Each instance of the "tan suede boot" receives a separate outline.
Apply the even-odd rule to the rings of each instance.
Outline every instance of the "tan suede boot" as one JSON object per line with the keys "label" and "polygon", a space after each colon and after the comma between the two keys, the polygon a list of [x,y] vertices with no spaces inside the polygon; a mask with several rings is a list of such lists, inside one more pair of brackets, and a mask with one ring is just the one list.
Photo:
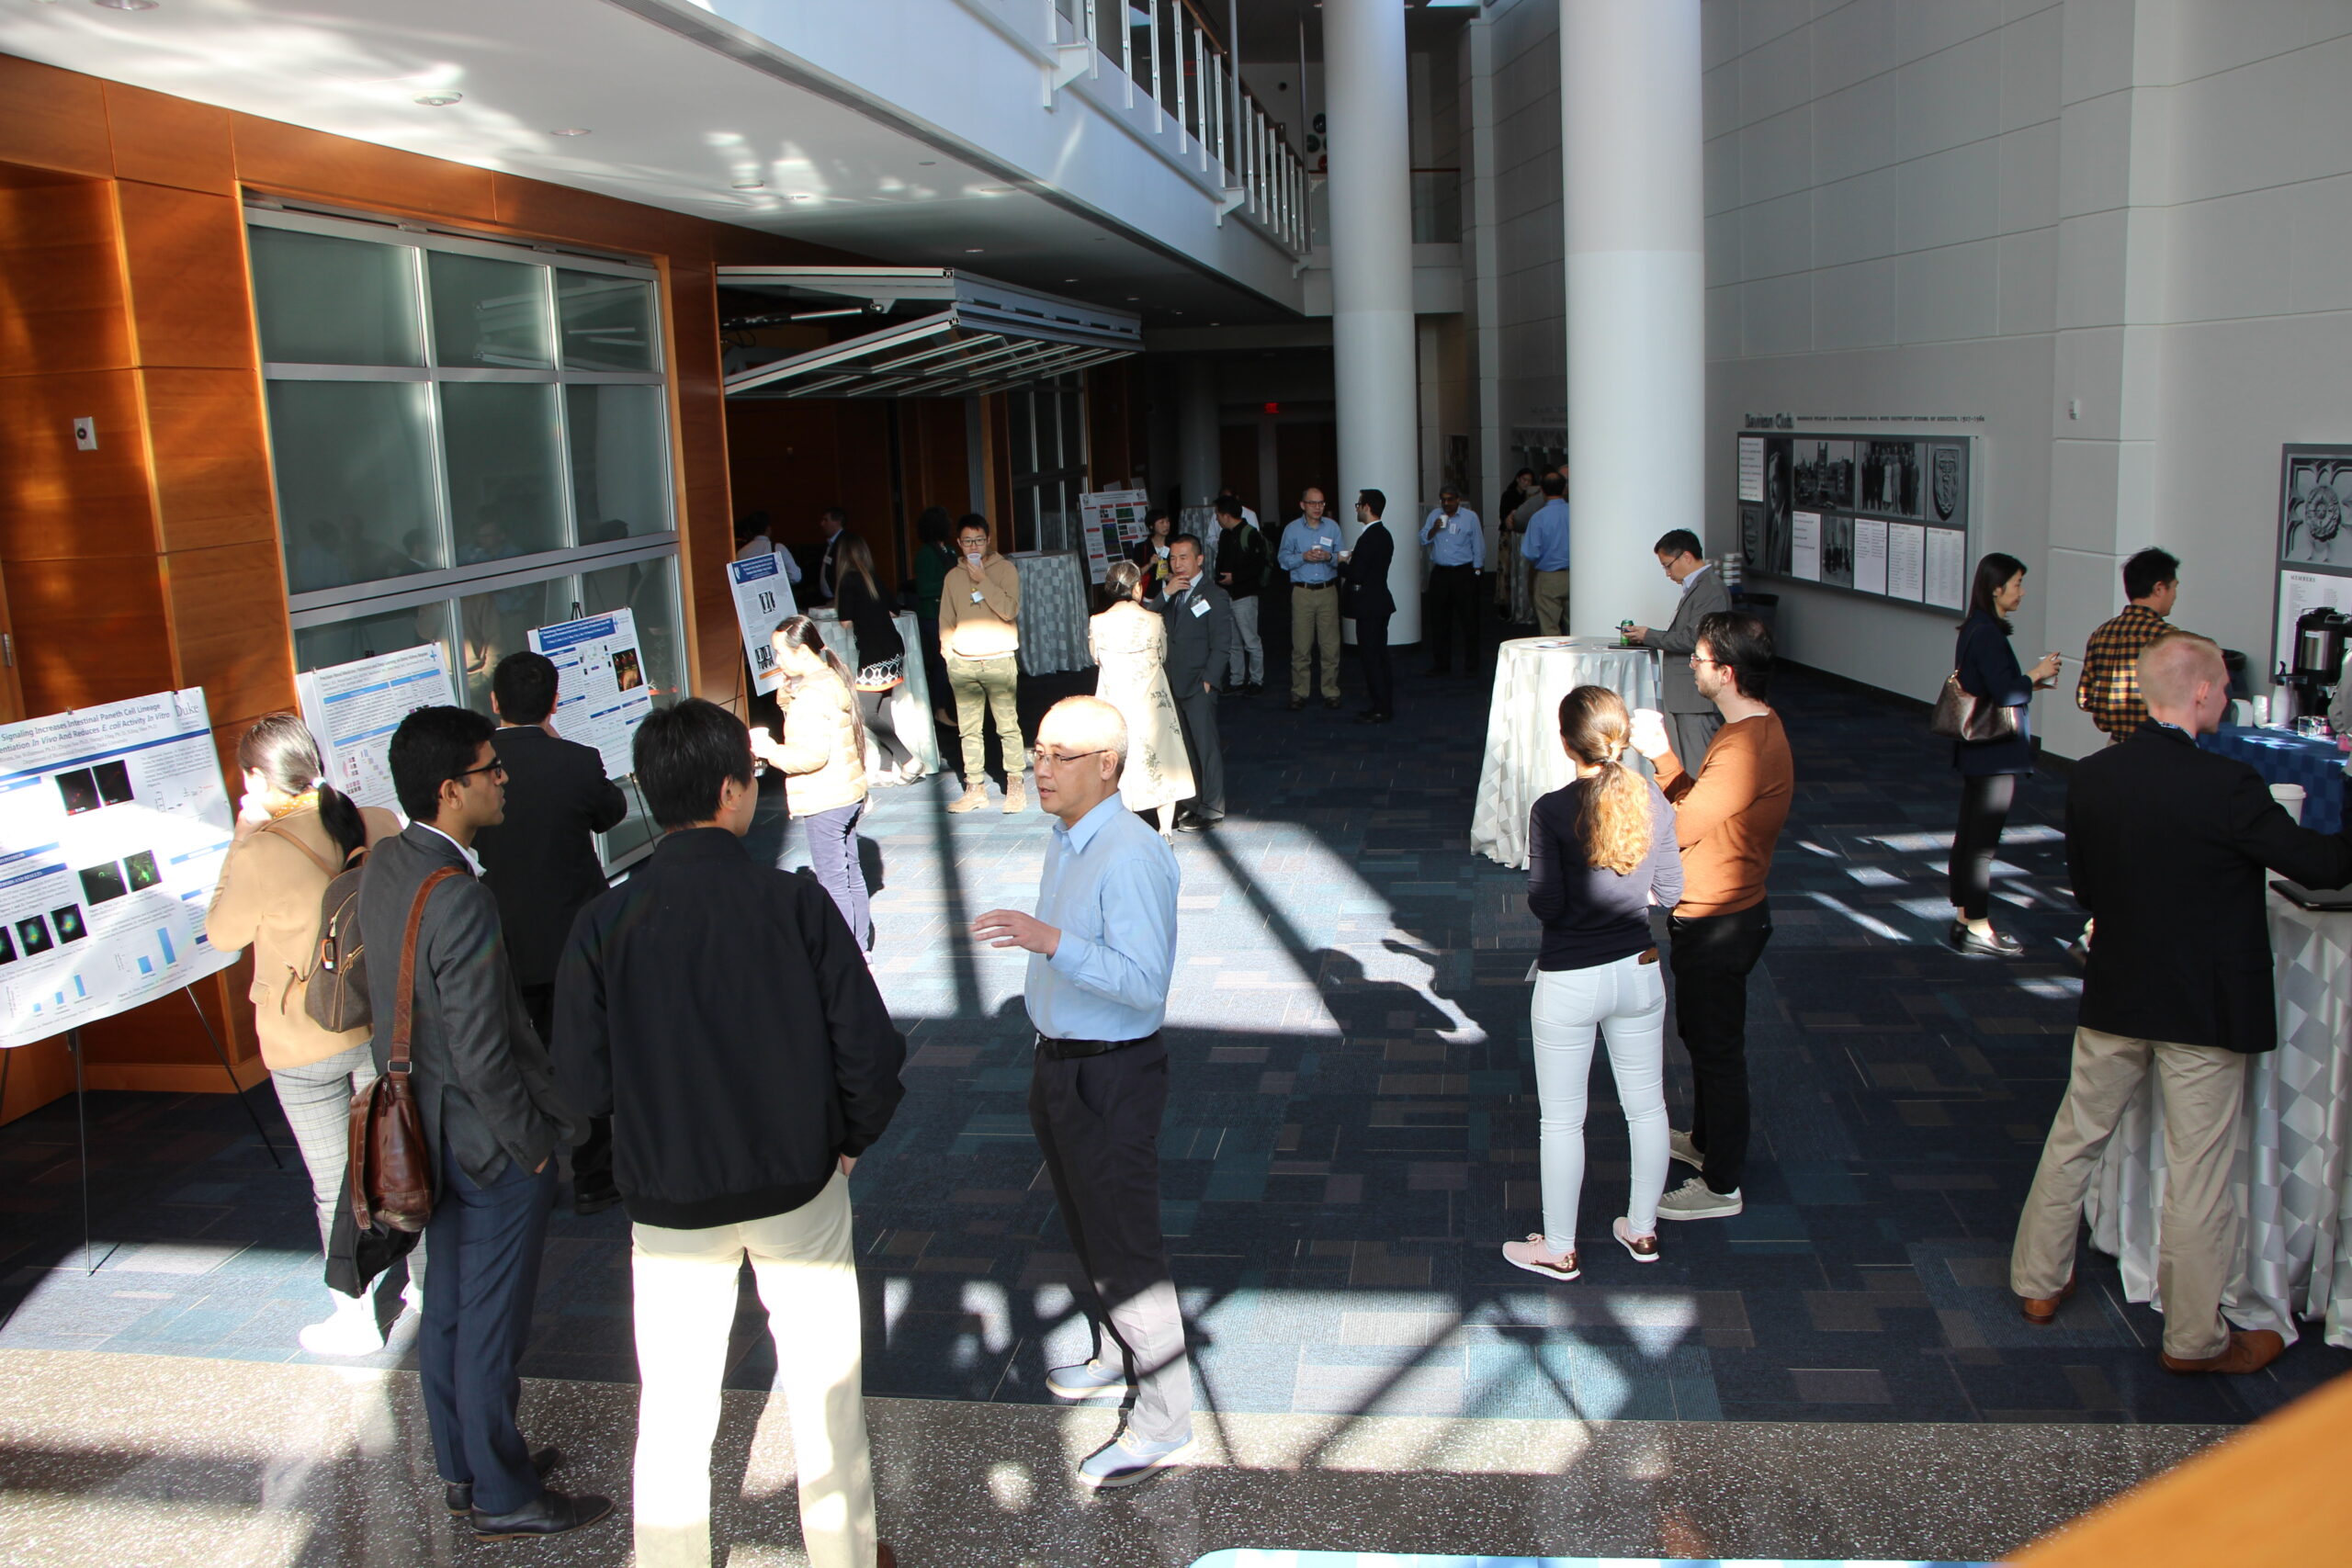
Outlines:
{"label": "tan suede boot", "polygon": [[946,807],[950,813],[967,813],[977,810],[985,804],[986,796],[985,785],[976,783],[967,788],[964,795]]}
{"label": "tan suede boot", "polygon": [[1015,773],[1008,775],[1005,784],[1002,809],[1007,815],[1023,811],[1026,807],[1025,774]]}

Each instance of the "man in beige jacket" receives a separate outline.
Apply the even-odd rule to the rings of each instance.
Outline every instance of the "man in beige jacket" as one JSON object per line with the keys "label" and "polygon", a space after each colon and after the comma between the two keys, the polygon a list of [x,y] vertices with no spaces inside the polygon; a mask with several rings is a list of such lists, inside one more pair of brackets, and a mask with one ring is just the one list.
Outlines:
{"label": "man in beige jacket", "polygon": [[956,531],[957,565],[948,570],[938,609],[941,649],[956,705],[966,792],[947,810],[961,813],[978,809],[986,803],[985,725],[989,713],[994,716],[1004,769],[1003,811],[1012,814],[1025,808],[1024,773],[1027,758],[1017,711],[1019,579],[1014,563],[992,550],[987,519],[973,513],[960,521]]}

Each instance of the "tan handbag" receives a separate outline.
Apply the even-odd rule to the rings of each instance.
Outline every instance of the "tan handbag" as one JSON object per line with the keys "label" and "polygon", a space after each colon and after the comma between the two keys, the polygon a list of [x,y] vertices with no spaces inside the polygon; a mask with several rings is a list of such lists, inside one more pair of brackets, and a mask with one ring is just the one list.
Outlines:
{"label": "tan handbag", "polygon": [[431,893],[443,881],[460,874],[457,867],[443,867],[428,874],[416,892],[403,934],[387,1071],[354,1095],[349,1114],[348,1196],[353,1221],[361,1231],[373,1224],[402,1232],[421,1231],[431,1217],[434,1205],[433,1166],[412,1083],[411,1043],[415,954],[422,918]]}

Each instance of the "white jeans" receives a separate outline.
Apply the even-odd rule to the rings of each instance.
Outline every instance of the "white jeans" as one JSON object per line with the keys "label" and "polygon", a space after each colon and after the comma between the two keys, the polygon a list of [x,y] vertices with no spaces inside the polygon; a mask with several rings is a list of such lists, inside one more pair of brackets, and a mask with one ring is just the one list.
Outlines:
{"label": "white jeans", "polygon": [[673,1230],[641,1224],[632,1226],[636,1343],[641,1386],[639,1428],[635,1455],[635,1541],[639,1568],[710,1568],[711,1449],[717,1430],[729,1330],[737,1312],[739,1268],[748,1252],[775,1348],[777,1387],[788,1400],[804,1543],[811,1568],[874,1568],[876,1536],[873,1476],[862,1402],[862,1327],[847,1179],[837,1172],[817,1199],[787,1214],[710,1229]]}
{"label": "white jeans", "polygon": [[1533,990],[1532,1021],[1539,1103],[1542,1189],[1546,1246],[1557,1254],[1574,1251],[1584,1166],[1588,1083],[1597,1030],[1604,1034],[1617,1091],[1629,1125],[1632,1176],[1626,1219],[1634,1235],[1653,1235],[1668,1166],[1668,1132],[1663,1088],[1664,987],[1657,960],[1645,964],[1635,955],[1592,967],[1538,974]]}

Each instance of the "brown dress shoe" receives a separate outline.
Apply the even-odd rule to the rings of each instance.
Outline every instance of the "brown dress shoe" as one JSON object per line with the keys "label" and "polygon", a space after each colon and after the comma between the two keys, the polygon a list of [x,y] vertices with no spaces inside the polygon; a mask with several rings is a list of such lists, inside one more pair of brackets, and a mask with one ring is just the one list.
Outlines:
{"label": "brown dress shoe", "polygon": [[2241,1375],[2258,1371],[2278,1358],[2286,1348],[2282,1336],[2272,1330],[2245,1331],[2232,1330],[2226,1350],[2213,1357],[2199,1359],[2183,1359],[2162,1353],[2159,1359],[2165,1370],[2179,1374],[2217,1373]]}
{"label": "brown dress shoe", "polygon": [[896,1568],[896,1559],[890,1545],[886,1541],[876,1541],[876,1568]]}
{"label": "brown dress shoe", "polygon": [[2051,1325],[2066,1301],[2070,1299],[2077,1288],[2077,1280],[2072,1275],[2056,1296],[2049,1298],[2019,1298],[2022,1314],[2029,1323],[2041,1326]]}

